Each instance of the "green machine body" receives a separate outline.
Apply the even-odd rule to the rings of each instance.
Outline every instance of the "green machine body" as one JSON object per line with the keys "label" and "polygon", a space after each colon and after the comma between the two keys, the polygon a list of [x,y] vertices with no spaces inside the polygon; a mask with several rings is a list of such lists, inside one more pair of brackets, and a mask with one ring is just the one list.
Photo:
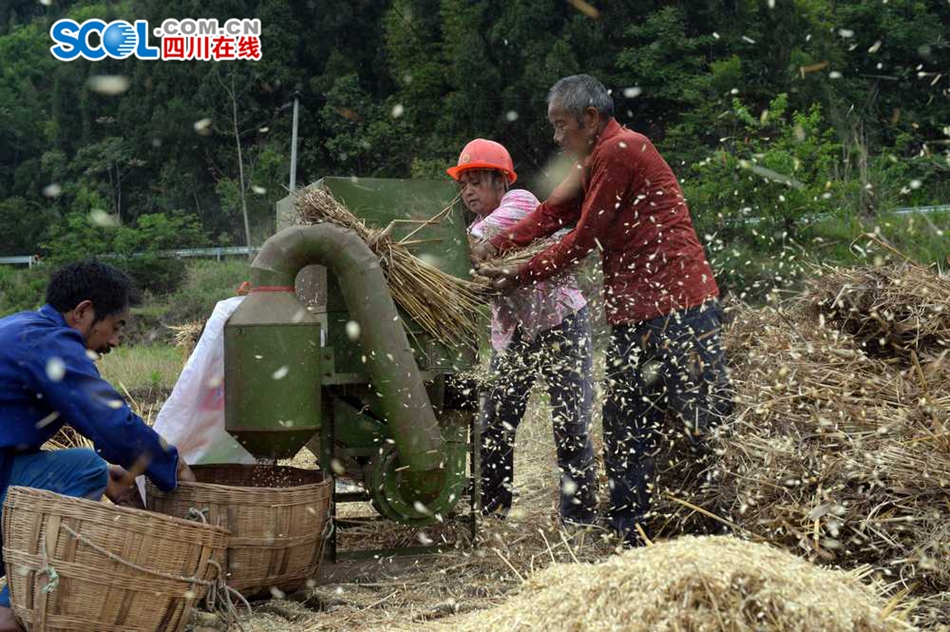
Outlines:
{"label": "green machine body", "polygon": [[[324,470],[363,486],[364,495],[383,516],[407,524],[424,525],[447,517],[463,494],[471,453],[473,411],[457,406],[457,390],[450,386],[453,376],[473,366],[475,350],[442,346],[394,304],[378,257],[355,232],[330,224],[296,226],[292,196],[278,202],[277,233],[265,243],[250,268],[251,291],[225,326],[225,428],[256,457],[287,458],[306,444]],[[457,201],[457,191],[450,181],[326,178],[308,186],[325,188],[366,224],[380,229],[392,225],[392,238],[399,240],[414,231],[416,255],[448,273],[463,277],[468,272],[467,241],[460,204],[438,224],[426,220]]]}
{"label": "green machine body", "polygon": [[225,407],[226,429],[254,456],[274,458],[291,458],[320,428],[321,389],[320,384],[320,355],[321,324],[296,298],[291,288],[266,288],[248,295],[227,322],[224,332],[225,356]]}

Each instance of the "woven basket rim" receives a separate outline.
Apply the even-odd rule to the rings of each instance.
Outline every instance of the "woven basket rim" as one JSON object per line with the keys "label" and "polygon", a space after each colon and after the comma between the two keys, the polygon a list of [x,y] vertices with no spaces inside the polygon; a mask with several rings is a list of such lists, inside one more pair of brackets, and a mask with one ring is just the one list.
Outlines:
{"label": "woven basket rim", "polygon": [[[4,504],[4,508],[17,496],[21,496],[40,502],[46,501],[70,504],[87,507],[94,510],[114,512],[127,515],[131,518],[153,520],[180,527],[195,528],[217,533],[228,538],[231,534],[230,530],[219,526],[179,518],[162,513],[120,506],[82,498],[67,496],[47,490],[25,486],[10,486]],[[43,507],[31,507],[24,508],[35,513],[47,513]]]}
{"label": "woven basket rim", "polygon": [[[289,466],[276,466],[278,470],[302,472],[309,474],[319,474],[323,479],[315,482],[283,487],[253,486],[239,486],[234,484],[184,481],[179,481],[179,488],[202,490],[232,490],[237,488],[262,492],[276,492],[283,493],[287,492],[332,485],[332,477],[322,470],[311,470]],[[262,466],[248,464],[204,464],[191,466],[192,470],[200,471],[215,468],[250,469],[255,469]],[[173,492],[164,492],[158,489],[152,482],[148,481],[149,492],[167,494]]]}

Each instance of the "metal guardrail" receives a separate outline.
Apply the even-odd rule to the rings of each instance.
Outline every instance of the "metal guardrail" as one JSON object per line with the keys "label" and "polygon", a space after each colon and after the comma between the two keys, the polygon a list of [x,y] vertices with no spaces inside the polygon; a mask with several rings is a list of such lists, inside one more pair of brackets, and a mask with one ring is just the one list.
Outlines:
{"label": "metal guardrail", "polygon": [[[259,251],[261,247],[244,247],[220,247],[197,249],[186,249],[163,251],[158,252],[160,256],[191,257],[215,257],[218,261],[223,256],[248,255]],[[142,253],[135,253],[138,255]]]}
{"label": "metal guardrail", "polygon": [[0,265],[25,265],[32,266],[32,264],[37,262],[36,258],[32,256],[6,256],[4,257],[0,257]]}
{"label": "metal guardrail", "polygon": [[[882,215],[899,215],[926,214],[934,212],[950,212],[950,205],[937,205],[935,206],[909,207],[900,207],[886,211],[879,212]],[[756,226],[768,220],[759,216],[750,216],[748,217],[732,217],[725,220],[726,225],[749,225]],[[826,213],[818,213],[801,216],[797,219],[805,224],[812,224],[834,217]]]}
{"label": "metal guardrail", "polygon": [[950,205],[939,205],[935,206],[909,207],[902,207],[891,210],[889,213],[903,215],[915,213],[946,212],[950,211]]}
{"label": "metal guardrail", "polygon": [[[158,255],[164,257],[177,257],[181,258],[200,257],[215,258],[219,261],[226,256],[248,255],[259,251],[260,247],[221,247],[169,250],[159,251]],[[36,256],[25,255],[21,256],[0,256],[0,265],[25,265],[30,266],[42,264],[42,259]],[[119,255],[110,254],[103,257],[113,258]],[[146,253],[136,253],[132,256],[142,256]]]}

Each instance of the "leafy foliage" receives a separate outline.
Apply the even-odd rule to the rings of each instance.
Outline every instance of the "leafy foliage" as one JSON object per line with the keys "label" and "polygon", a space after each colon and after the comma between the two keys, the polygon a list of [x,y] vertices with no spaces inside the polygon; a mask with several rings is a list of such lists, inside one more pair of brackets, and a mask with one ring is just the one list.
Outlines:
{"label": "leafy foliage", "polygon": [[795,237],[804,220],[833,212],[836,208],[835,169],[841,150],[831,129],[824,125],[820,106],[816,104],[806,113],[787,113],[788,98],[783,94],[775,98],[759,119],[755,118],[736,98],[731,115],[735,133],[710,157],[694,166],[695,177],[688,181],[689,200],[696,214],[702,218],[701,226],[714,217],[721,226],[763,223],[766,230],[778,228]]}
{"label": "leafy foliage", "polygon": [[87,258],[109,256],[109,262],[125,270],[133,277],[139,289],[155,293],[165,293],[175,290],[185,274],[185,263],[176,257],[162,256],[163,252],[177,248],[194,247],[204,242],[204,237],[196,218],[178,213],[165,214],[157,213],[141,216],[133,226],[118,225],[114,217],[95,209],[87,215],[73,212],[50,229],[48,241],[43,245],[49,254],[47,260],[55,265]]}
{"label": "leafy foliage", "polygon": [[166,318],[168,322],[182,323],[207,319],[217,302],[235,296],[239,286],[250,277],[248,261],[237,258],[227,260],[219,262],[206,260],[193,261],[189,263],[184,280],[173,294],[168,299],[168,307]]}
{"label": "leafy foliage", "polygon": [[[507,144],[523,182],[542,194],[551,188],[553,147],[546,117],[546,91],[559,77],[580,71],[596,75],[614,90],[618,120],[650,136],[687,186],[702,223],[721,224],[746,207],[794,233],[802,216],[825,212],[871,216],[894,207],[948,201],[947,125],[950,120],[950,50],[943,25],[950,22],[950,4],[934,0],[764,2],[760,0],[665,3],[619,0],[582,10],[564,1],[357,0],[332,6],[283,0],[211,0],[202,3],[202,15],[223,20],[236,16],[261,18],[263,59],[259,62],[56,61],[49,53],[49,26],[62,17],[160,21],[193,14],[193,2],[58,0],[46,6],[33,0],[10,0],[0,5],[0,218],[5,226],[0,255],[40,252],[52,260],[114,251],[135,242],[119,230],[161,230],[143,218],[187,216],[200,226],[201,238],[178,241],[206,245],[245,244],[242,196],[247,204],[252,242],[259,243],[274,230],[274,203],[287,193],[293,97],[300,99],[298,183],[329,175],[440,178],[466,140],[482,135]],[[100,74],[125,76],[130,88],[120,95],[99,93],[89,78]],[[87,221],[93,210],[113,217],[118,226],[106,230]],[[802,188],[768,178],[746,165],[793,177]],[[245,180],[241,190],[236,145],[241,145]],[[155,249],[148,237],[135,246]]]}

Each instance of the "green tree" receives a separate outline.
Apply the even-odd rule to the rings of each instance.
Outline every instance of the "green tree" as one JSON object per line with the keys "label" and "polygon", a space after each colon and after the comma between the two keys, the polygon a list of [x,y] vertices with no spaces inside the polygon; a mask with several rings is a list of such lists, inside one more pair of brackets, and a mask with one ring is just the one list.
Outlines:
{"label": "green tree", "polygon": [[773,100],[764,114],[757,118],[738,100],[734,101],[731,117],[735,122],[737,133],[715,153],[694,167],[694,177],[689,179],[686,191],[689,202],[702,232],[724,231],[734,236],[745,234],[750,226],[770,235],[776,229],[794,238],[809,218],[836,212],[842,204],[840,185],[836,172],[841,156],[841,148],[816,103],[809,111],[787,114],[788,98],[783,93]]}
{"label": "green tree", "polygon": [[128,140],[118,137],[110,136],[95,144],[81,149],[77,154],[74,160],[80,168],[84,168],[84,174],[92,176],[96,176],[104,179],[103,185],[112,201],[111,208],[117,220],[121,224],[123,220],[122,209],[122,183],[131,173],[133,169],[144,166],[147,162],[134,156],[135,147]]}
{"label": "green tree", "polygon": [[37,245],[43,238],[50,223],[56,219],[56,214],[39,203],[18,196],[0,200],[0,226],[3,226],[3,236],[0,240],[0,256],[6,256],[35,254]]}

